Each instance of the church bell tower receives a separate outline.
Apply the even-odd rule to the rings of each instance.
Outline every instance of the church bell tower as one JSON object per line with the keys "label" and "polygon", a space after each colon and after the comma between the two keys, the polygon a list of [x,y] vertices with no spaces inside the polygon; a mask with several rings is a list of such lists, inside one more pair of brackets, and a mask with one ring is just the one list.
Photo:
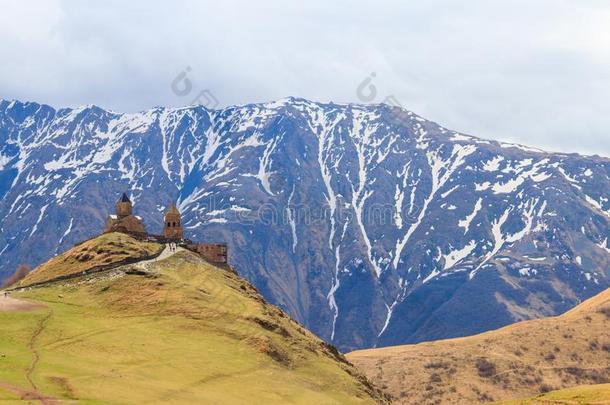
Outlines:
{"label": "church bell tower", "polygon": [[119,218],[123,218],[132,215],[132,203],[126,194],[127,193],[123,193],[119,200],[116,203],[116,214]]}
{"label": "church bell tower", "polygon": [[179,240],[183,239],[183,229],[181,223],[181,215],[177,208],[175,204],[171,203],[169,208],[164,218],[164,226],[163,237],[170,239]]}

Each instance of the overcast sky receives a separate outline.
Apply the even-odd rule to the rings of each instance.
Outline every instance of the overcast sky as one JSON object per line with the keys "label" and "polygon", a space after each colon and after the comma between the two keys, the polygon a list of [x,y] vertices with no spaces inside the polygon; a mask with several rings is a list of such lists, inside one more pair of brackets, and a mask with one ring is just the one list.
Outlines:
{"label": "overcast sky", "polygon": [[[0,98],[38,101],[57,106],[97,105],[119,111],[137,111],[160,105],[175,106],[188,104],[206,89],[222,106],[274,100],[293,95],[319,101],[352,102],[380,102],[391,95],[404,107],[449,128],[485,138],[514,141],[555,151],[572,151],[610,156],[610,0],[402,0],[392,1],[266,0],[89,2],[49,0],[42,1],[0,0]],[[172,82],[183,71],[191,85],[190,92],[181,79],[172,91]],[[372,75],[373,95],[370,86],[357,87]]]}

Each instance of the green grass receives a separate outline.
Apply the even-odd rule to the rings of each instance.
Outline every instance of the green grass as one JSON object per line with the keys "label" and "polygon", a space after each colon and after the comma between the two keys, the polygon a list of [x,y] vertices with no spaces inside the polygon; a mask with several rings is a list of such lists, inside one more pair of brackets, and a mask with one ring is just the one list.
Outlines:
{"label": "green grass", "polygon": [[[373,403],[381,397],[368,385],[351,365],[343,362],[322,342],[276,308],[267,304],[249,284],[232,273],[215,268],[189,253],[180,253],[155,265],[153,276],[124,275],[116,278],[106,276],[92,277],[90,282],[70,282],[20,293],[13,296],[44,304],[45,308],[31,312],[0,313],[0,353],[6,354],[0,361],[0,400],[14,399],[14,394],[2,389],[1,383],[13,384],[25,390],[33,390],[26,377],[35,352],[41,357],[32,373],[32,380],[40,393],[60,399],[77,399],[82,403],[203,403],[226,404],[277,403],[312,404],[348,404]],[[30,344],[33,334],[49,314],[40,335]]]}
{"label": "green grass", "polygon": [[81,273],[96,266],[112,264],[128,258],[143,258],[158,252],[163,247],[156,243],[139,241],[125,234],[117,233],[109,233],[87,241],[50,260],[37,268],[20,282],[19,286],[26,286],[51,280],[57,277]]}
{"label": "green grass", "polygon": [[605,404],[610,404],[610,384],[601,384],[599,385],[585,385],[572,388],[555,391],[540,395],[534,398],[508,401],[498,402],[497,405],[535,405],[540,404],[569,405],[574,404],[582,405]]}

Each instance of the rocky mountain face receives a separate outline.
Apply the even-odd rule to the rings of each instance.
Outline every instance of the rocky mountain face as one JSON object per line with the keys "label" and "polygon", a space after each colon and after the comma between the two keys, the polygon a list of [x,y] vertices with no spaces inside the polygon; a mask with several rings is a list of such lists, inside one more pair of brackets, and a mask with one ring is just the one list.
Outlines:
{"label": "rocky mountain face", "polygon": [[407,111],[385,105],[324,104],[291,98],[279,102],[231,107],[220,110],[191,107],[175,109],[158,108],[135,114],[116,113],[93,106],[60,110],[34,103],[0,101],[0,274],[7,275],[21,263],[38,264],[79,241],[99,233],[120,192],[128,191],[149,232],[160,233],[164,208],[175,199],[182,212],[187,235],[194,240],[228,242],[230,262],[272,302],[280,306],[321,337],[346,350],[468,335],[522,320],[558,314],[610,286],[610,158],[548,153],[527,147],[483,140],[451,131]]}

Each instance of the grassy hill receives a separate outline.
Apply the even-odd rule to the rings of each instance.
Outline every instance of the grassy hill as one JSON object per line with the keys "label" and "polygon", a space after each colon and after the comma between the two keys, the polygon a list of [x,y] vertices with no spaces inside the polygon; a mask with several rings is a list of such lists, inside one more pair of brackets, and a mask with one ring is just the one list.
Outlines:
{"label": "grassy hill", "polygon": [[580,386],[538,395],[534,398],[504,401],[495,403],[493,405],[606,405],[610,404],[610,384],[600,384],[598,385],[590,385]]}
{"label": "grassy hill", "polygon": [[79,244],[63,254],[56,257],[41,265],[20,282],[19,286],[27,286],[51,280],[58,277],[78,274],[95,267],[109,265],[120,262],[126,259],[135,259],[144,258],[158,253],[163,248],[159,244],[151,242],[142,242],[122,233],[108,233]]}
{"label": "grassy hill", "polygon": [[[359,351],[348,354],[348,359],[361,369],[379,386],[386,389],[395,399],[396,404],[472,404],[519,398],[535,398],[511,403],[554,403],[577,404],[582,402],[540,402],[564,395],[588,395],[595,390],[595,395],[604,397],[600,403],[610,403],[609,386],[585,387],[577,386],[601,384],[610,382],[610,291],[609,289],[561,316],[519,323],[501,329],[476,336],[411,345]],[[549,393],[553,391],[571,387],[579,387],[572,390]],[[550,393],[540,398],[535,396]]]}
{"label": "grassy hill", "polygon": [[[127,404],[160,403],[245,404],[257,403],[318,404],[372,404],[385,402],[384,397],[340,354],[292,320],[280,310],[266,303],[251,285],[233,273],[210,265],[193,253],[182,251],[160,261],[124,266],[111,270],[12,293],[11,298],[32,303],[26,310],[0,310],[0,400],[77,400],[81,403]],[[124,252],[145,253],[122,235],[112,234],[88,242],[88,248],[105,245],[118,257]],[[66,274],[78,247],[36,269],[29,280],[39,280],[37,273],[43,271],[47,280],[49,274]]]}

